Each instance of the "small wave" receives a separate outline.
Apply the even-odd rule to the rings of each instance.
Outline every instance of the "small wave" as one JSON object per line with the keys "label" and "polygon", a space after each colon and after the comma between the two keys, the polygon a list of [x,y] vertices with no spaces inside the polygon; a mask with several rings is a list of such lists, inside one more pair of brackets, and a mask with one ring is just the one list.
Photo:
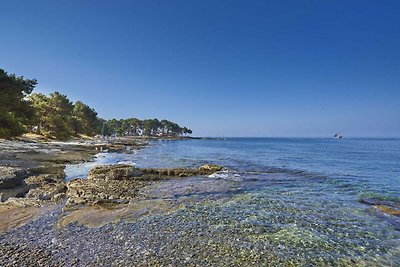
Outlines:
{"label": "small wave", "polygon": [[208,176],[210,178],[214,178],[226,180],[233,181],[238,181],[236,182],[243,181],[243,179],[240,174],[231,170],[223,170],[214,173]]}
{"label": "small wave", "polygon": [[129,161],[118,161],[117,164],[122,164],[135,166],[137,164],[135,162]]}

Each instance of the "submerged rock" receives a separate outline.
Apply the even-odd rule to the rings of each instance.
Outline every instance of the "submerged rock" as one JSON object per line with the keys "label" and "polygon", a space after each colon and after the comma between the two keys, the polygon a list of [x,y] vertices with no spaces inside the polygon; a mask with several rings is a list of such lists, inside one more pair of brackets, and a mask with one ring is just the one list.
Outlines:
{"label": "submerged rock", "polygon": [[365,204],[370,205],[381,212],[385,213],[386,214],[400,217],[400,203],[398,202],[374,198],[363,198],[359,200],[359,202]]}
{"label": "submerged rock", "polygon": [[389,206],[381,205],[374,205],[374,207],[384,213],[400,217],[400,209],[398,206],[397,208]]}

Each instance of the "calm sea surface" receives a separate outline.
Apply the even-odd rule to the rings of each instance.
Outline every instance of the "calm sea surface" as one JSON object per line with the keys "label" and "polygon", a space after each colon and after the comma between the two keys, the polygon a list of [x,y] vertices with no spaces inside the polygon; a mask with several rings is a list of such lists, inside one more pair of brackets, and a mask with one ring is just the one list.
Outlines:
{"label": "calm sea surface", "polygon": [[[241,249],[252,251],[257,255],[262,255],[262,251],[268,251],[277,258],[277,262],[285,264],[311,265],[326,264],[331,265],[400,266],[400,217],[383,212],[376,207],[388,207],[392,210],[400,209],[400,139],[345,139],[249,138],[228,138],[219,140],[157,141],[153,145],[134,154],[100,154],[94,163],[89,163],[67,167],[68,178],[83,177],[94,164],[123,163],[133,163],[140,167],[196,167],[208,162],[225,166],[226,170],[203,179],[217,179],[234,184],[235,190],[219,191],[217,196],[222,196],[224,201],[217,200],[190,206],[177,212],[159,216],[168,216],[168,223],[183,224],[188,221],[195,221],[213,233],[213,237],[233,246],[240,240]],[[213,195],[209,193],[203,197],[213,199]],[[181,227],[191,227],[186,224]]]}

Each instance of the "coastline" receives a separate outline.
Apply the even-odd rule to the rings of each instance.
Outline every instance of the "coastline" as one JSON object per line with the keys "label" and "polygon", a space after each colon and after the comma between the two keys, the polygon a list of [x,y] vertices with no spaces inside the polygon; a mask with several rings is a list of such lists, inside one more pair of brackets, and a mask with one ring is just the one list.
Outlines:
{"label": "coastline", "polygon": [[[7,218],[12,217],[19,226],[10,223],[9,229],[0,233],[0,259],[4,266],[38,264],[56,266],[140,265],[177,266],[189,265],[216,266],[259,265],[284,266],[291,265],[350,266],[385,266],[396,265],[400,249],[397,241],[399,225],[398,201],[387,198],[378,191],[365,191],[366,181],[354,177],[325,175],[304,171],[288,168],[280,169],[278,164],[272,172],[268,161],[276,156],[289,155],[292,163],[294,150],[306,147],[305,151],[295,156],[304,155],[307,162],[318,159],[309,157],[309,149],[317,149],[317,153],[327,154],[320,144],[328,145],[338,153],[344,143],[337,143],[324,140],[303,140],[273,141],[256,139],[243,142],[208,141],[194,142],[179,141],[166,143],[156,142],[137,153],[130,149],[107,154],[119,164],[92,167],[88,175],[78,176],[87,179],[73,179],[65,183],[67,188],[66,196],[56,203],[51,200],[30,203],[0,206],[12,208],[0,215]],[[268,157],[255,157],[261,144],[263,153],[269,152]],[[360,165],[346,165],[346,173]],[[29,251],[35,251],[37,260],[33,262]],[[291,147],[291,154],[285,151],[278,155],[276,148],[281,151]],[[203,164],[210,162],[226,167],[221,170],[219,166]],[[55,151],[65,157],[59,148],[53,147]],[[32,155],[47,154],[40,150]],[[52,156],[53,160],[60,164],[58,157]],[[364,176],[372,172],[363,169]],[[76,150],[71,149],[70,159]],[[347,235],[352,238],[343,240]]]}
{"label": "coastline", "polygon": [[[78,139],[67,142],[52,141],[47,139],[40,139],[28,137],[23,137],[15,140],[0,140],[0,204],[3,211],[7,206],[24,208],[31,207],[39,207],[56,204],[62,202],[65,198],[66,189],[65,175],[65,168],[67,164],[75,164],[93,161],[95,155],[101,151],[106,151],[122,153],[130,153],[134,150],[138,150],[148,146],[148,143],[140,140],[118,139],[112,140]],[[26,215],[25,218],[29,219],[31,216]],[[11,220],[13,217],[5,217]],[[5,223],[3,220],[3,229]],[[19,223],[23,223],[22,219]]]}
{"label": "coastline", "polygon": [[[157,140],[163,140],[172,141],[193,139],[191,138],[153,138],[149,137],[131,138],[116,138],[109,140],[78,139],[68,142],[51,141],[46,139],[33,139],[28,137],[15,140],[0,140],[0,216],[2,220],[0,227],[0,260],[5,266],[38,264],[61,266],[74,263],[54,256],[43,248],[33,248],[38,254],[33,259],[28,252],[20,248],[31,248],[31,244],[16,239],[2,236],[15,232],[26,232],[24,226],[35,232],[42,227],[37,221],[45,220],[56,229],[61,232],[78,222],[81,226],[97,228],[127,218],[134,219],[151,213],[164,212],[178,208],[183,202],[166,201],[162,200],[166,195],[155,199],[159,187],[168,184],[170,179],[183,178],[199,175],[209,175],[221,169],[217,166],[207,165],[198,169],[179,168],[171,169],[137,169],[133,166],[116,164],[97,168],[99,177],[83,179],[79,178],[66,182],[64,170],[67,164],[72,165],[92,161],[99,152],[126,153],[131,153],[150,146],[150,142]],[[194,190],[206,190],[205,184]],[[138,193],[143,187],[144,191]],[[140,176],[136,176],[139,170]],[[93,191],[99,191],[98,195]],[[101,170],[105,167],[110,169]]]}

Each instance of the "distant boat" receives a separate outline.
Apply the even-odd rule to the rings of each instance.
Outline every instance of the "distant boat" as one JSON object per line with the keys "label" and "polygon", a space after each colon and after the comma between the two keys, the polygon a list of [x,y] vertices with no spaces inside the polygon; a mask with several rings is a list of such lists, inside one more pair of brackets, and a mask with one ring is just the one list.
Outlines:
{"label": "distant boat", "polygon": [[334,136],[335,139],[343,139],[343,136],[339,133],[335,133]]}

